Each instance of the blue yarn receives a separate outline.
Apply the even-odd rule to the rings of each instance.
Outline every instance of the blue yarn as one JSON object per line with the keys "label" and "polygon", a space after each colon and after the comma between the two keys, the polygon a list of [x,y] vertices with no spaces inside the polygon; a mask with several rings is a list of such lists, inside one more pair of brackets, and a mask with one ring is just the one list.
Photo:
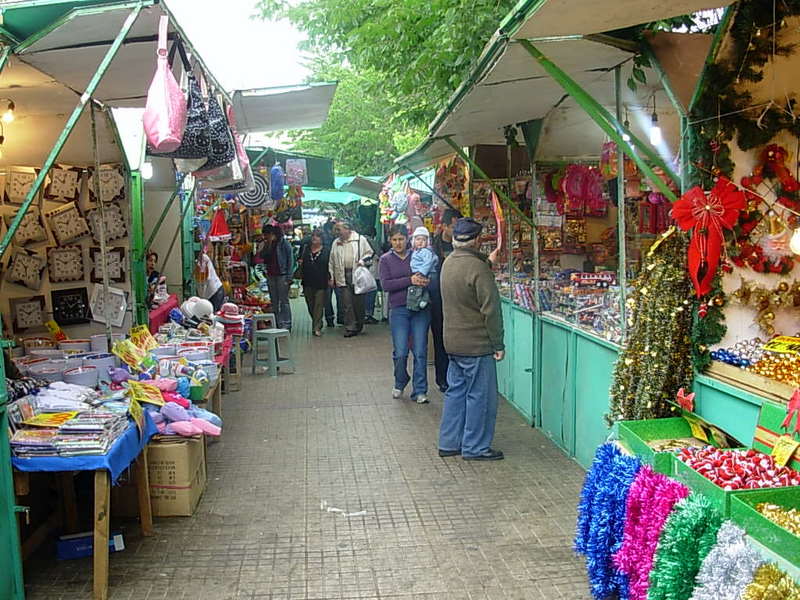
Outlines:
{"label": "blue yarn", "polygon": [[623,455],[615,444],[603,444],[597,449],[592,466],[587,474],[578,507],[578,515],[574,548],[576,552],[585,556],[592,595],[598,600],[604,600],[615,595],[621,600],[628,600],[628,586],[627,577],[615,568],[612,558],[622,544],[624,528],[627,494],[641,466],[639,459]]}

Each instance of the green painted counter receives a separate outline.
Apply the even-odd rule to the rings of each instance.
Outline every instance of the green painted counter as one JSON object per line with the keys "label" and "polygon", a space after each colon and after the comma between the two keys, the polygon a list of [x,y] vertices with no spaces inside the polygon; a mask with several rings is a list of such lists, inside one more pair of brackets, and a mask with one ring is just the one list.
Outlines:
{"label": "green painted counter", "polygon": [[[4,405],[0,403],[0,598],[12,600],[22,600],[24,596],[17,518],[14,511],[15,502],[11,469],[10,450],[7,435],[8,427],[6,410]],[[6,395],[3,391],[3,400]]]}

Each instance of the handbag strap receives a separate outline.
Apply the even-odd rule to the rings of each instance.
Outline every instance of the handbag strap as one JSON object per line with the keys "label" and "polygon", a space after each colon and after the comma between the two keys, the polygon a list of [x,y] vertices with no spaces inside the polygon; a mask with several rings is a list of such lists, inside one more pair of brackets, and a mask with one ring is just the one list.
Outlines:
{"label": "handbag strap", "polygon": [[189,60],[181,39],[177,38],[170,49],[168,59],[171,68],[172,67],[176,51],[179,53],[184,71],[188,74],[192,74],[192,66]]}
{"label": "handbag strap", "polygon": [[167,57],[167,46],[169,18],[166,14],[160,17],[159,25],[158,44],[157,53],[160,59]]}

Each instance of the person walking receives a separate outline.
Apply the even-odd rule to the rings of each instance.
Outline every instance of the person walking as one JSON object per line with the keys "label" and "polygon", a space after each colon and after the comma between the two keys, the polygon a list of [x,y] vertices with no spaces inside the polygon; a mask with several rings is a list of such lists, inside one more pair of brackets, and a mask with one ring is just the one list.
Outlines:
{"label": "person walking", "polygon": [[441,276],[441,290],[444,312],[444,343],[449,356],[448,376],[439,436],[439,455],[443,457],[461,454],[465,460],[499,460],[504,458],[503,452],[492,448],[498,403],[496,372],[496,362],[504,359],[505,352],[503,323],[500,298],[488,258],[479,252],[482,225],[470,218],[462,218],[456,222],[453,232],[453,251],[443,265]]}
{"label": "person walking", "polygon": [[292,330],[292,318],[289,297],[289,289],[293,275],[293,251],[291,246],[284,236],[281,228],[273,225],[266,225],[263,233],[264,241],[259,254],[266,266],[269,292],[273,310],[275,314],[278,328]]}
{"label": "person walking", "polygon": [[[434,348],[435,382],[441,393],[447,392],[447,375],[449,360],[444,344],[443,329],[443,311],[441,293],[440,278],[436,278],[431,286],[431,331]],[[431,246],[439,261],[439,265],[443,265],[444,261],[453,251],[453,227],[461,215],[458,211],[448,208],[443,212],[440,232],[434,236]]]}
{"label": "person walking", "polygon": [[[335,325],[335,316],[341,317],[337,320],[342,324],[341,313],[341,306],[337,300],[337,309],[334,313],[333,301],[334,289],[330,287],[326,290],[325,309],[325,318],[327,326],[332,329]],[[330,218],[321,226],[323,246],[327,249],[329,255],[336,237],[334,234],[335,221]]]}
{"label": "person walking", "polygon": [[374,254],[367,239],[354,231],[349,223],[343,221],[338,224],[339,231],[338,238],[333,244],[329,262],[329,272],[332,285],[340,291],[339,299],[342,305],[345,329],[344,337],[353,337],[362,332],[364,324],[364,295],[355,293],[353,282],[353,272],[356,267],[365,265]]}
{"label": "person walking", "polygon": [[[393,343],[394,385],[391,396],[396,399],[400,398],[410,381],[412,385],[412,399],[421,404],[428,403],[427,360],[427,334],[430,323],[430,307],[415,311],[409,310],[407,304],[408,290],[412,285],[427,286],[431,281],[420,275],[412,274],[411,265],[411,252],[408,247],[408,231],[404,225],[396,225],[389,230],[390,250],[380,258],[380,276],[383,288],[389,294],[388,301],[390,307],[389,320]],[[409,351],[413,354],[413,381],[408,373],[407,366]]]}
{"label": "person walking", "polygon": [[312,328],[314,336],[319,337],[322,331],[326,297],[326,293],[329,289],[329,263],[330,251],[324,247],[321,230],[316,230],[311,234],[309,243],[303,247],[303,252],[299,260],[305,299],[309,314],[312,319]]}

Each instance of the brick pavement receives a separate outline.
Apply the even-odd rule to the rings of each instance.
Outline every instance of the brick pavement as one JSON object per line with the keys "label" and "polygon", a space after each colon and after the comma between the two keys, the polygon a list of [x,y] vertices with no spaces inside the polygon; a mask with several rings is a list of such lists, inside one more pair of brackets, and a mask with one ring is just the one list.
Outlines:
{"label": "brick pavement", "polygon": [[[126,532],[127,550],[111,556],[110,596],[113,600],[340,599],[471,600],[589,598],[583,565],[571,552],[576,504],[584,472],[541,434],[527,426],[509,405],[501,401],[495,444],[508,458],[496,463],[465,463],[460,457],[438,458],[436,440],[441,407],[440,393],[432,389],[432,404],[419,406],[407,399],[393,401],[389,334],[385,325],[368,326],[366,336],[345,340],[340,329],[312,339],[303,305],[293,302],[297,323],[291,344],[299,366],[295,375],[244,377],[242,392],[224,396],[225,433],[221,441],[209,446],[209,486],[194,517],[156,519],[156,537],[141,538],[133,525]],[[69,600],[91,598],[91,560],[56,562],[46,550],[25,565],[28,599]],[[352,516],[321,509],[323,505],[364,515]]]}

